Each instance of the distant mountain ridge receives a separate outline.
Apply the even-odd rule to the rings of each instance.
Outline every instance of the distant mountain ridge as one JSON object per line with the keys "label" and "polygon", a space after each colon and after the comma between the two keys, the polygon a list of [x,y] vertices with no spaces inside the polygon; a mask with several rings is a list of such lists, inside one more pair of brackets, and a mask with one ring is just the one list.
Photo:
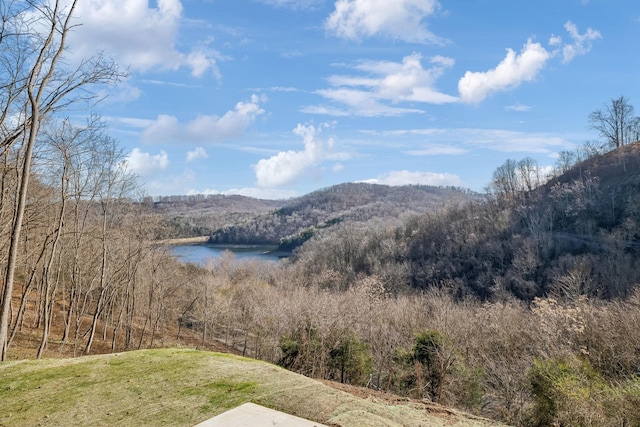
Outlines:
{"label": "distant mountain ridge", "polygon": [[156,201],[152,202],[155,210],[164,213],[175,213],[173,214],[188,213],[235,212],[245,212],[256,213],[266,211],[280,207],[286,203],[282,200],[271,200],[254,198],[240,195],[207,195],[200,194],[196,195],[185,195],[163,196],[159,197]]}
{"label": "distant mountain ridge", "polygon": [[282,244],[281,249],[289,250],[302,243],[314,234],[316,229],[327,228],[344,221],[354,221],[363,222],[375,218],[386,219],[397,218],[410,214],[421,214],[452,203],[459,203],[477,199],[479,195],[463,189],[415,185],[394,187],[367,183],[346,183],[324,189],[287,201],[282,207],[215,230],[211,234],[210,243],[245,244],[251,243],[274,244]]}

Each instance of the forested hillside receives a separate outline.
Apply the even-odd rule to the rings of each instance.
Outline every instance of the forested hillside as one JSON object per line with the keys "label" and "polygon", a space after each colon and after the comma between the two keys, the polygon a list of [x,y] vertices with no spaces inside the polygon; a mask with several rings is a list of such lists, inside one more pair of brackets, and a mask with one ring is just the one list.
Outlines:
{"label": "forested hillside", "polygon": [[375,274],[388,278],[387,287],[398,290],[403,288],[426,289],[435,287],[449,289],[459,297],[471,296],[490,301],[513,296],[528,301],[536,297],[555,295],[577,297],[581,295],[606,298],[627,296],[640,280],[637,255],[640,245],[640,148],[637,142],[603,154],[596,154],[530,191],[512,174],[514,182],[507,182],[495,176],[491,188],[493,195],[487,199],[451,205],[435,214],[412,216],[394,228],[375,223],[367,225],[348,224],[320,234],[299,249],[294,259],[306,269],[307,273],[317,275],[322,271],[332,271],[346,283],[361,274]]}
{"label": "forested hillside", "polygon": [[289,250],[298,246],[315,234],[318,230],[328,228],[343,222],[366,222],[372,218],[394,220],[412,214],[421,214],[434,211],[452,203],[459,203],[480,197],[466,190],[425,186],[411,186],[393,187],[362,183],[346,183],[325,189],[288,201],[278,209],[237,222],[213,231],[210,239],[210,243],[258,243],[281,244],[281,248]]}
{"label": "forested hillside", "polygon": [[283,206],[287,202],[282,200],[265,200],[237,195],[200,195],[173,196],[147,197],[142,201],[145,206],[153,208],[153,212],[161,215],[164,220],[171,237],[192,237],[209,235],[214,231],[233,224],[240,224],[251,220],[255,217]]}

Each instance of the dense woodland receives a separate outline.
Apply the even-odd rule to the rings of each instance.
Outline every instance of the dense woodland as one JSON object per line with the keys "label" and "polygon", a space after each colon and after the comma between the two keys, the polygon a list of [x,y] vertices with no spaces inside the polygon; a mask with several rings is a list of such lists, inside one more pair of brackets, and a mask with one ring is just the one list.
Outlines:
{"label": "dense woodland", "polygon": [[145,197],[142,202],[148,207],[153,207],[153,212],[160,214],[166,225],[166,230],[171,233],[171,237],[192,237],[209,235],[215,231],[238,224],[242,224],[256,217],[284,206],[287,202],[283,200],[263,200],[237,195],[175,195],[171,196]]}
{"label": "dense woodland", "polygon": [[466,190],[453,188],[443,188],[427,186],[411,186],[393,187],[363,183],[345,183],[305,195],[285,202],[280,208],[235,222],[210,231],[210,243],[237,244],[279,244],[282,250],[293,250],[321,230],[331,228],[340,223],[365,222],[374,218],[392,220],[417,213],[432,212],[445,205],[453,202],[470,200],[479,196]]}
{"label": "dense woodland", "polygon": [[[280,205],[253,201],[235,213],[244,222],[235,229],[265,241],[303,233],[291,258],[278,262],[238,262],[229,252],[205,266],[180,264],[159,239],[194,233],[185,213],[191,199],[183,199],[185,211],[162,211],[155,202],[138,194],[135,179],[126,170],[121,152],[98,116],[73,124],[62,113],[73,104],[93,99],[78,88],[116,81],[125,75],[99,57],[70,70],[61,68],[70,9],[45,8],[24,23],[20,2],[1,10],[4,26],[0,28],[2,94],[0,100],[0,266],[3,279],[0,306],[0,339],[2,360],[20,357],[54,357],[187,343],[205,348],[223,345],[230,351],[270,361],[309,376],[363,386],[453,406],[517,426],[640,426],[640,303],[638,257],[640,228],[640,146],[637,142],[637,121],[625,97],[617,99],[588,118],[606,142],[607,150],[588,143],[574,152],[561,153],[553,176],[545,177],[533,159],[509,160],[497,169],[483,197],[457,190],[410,187],[398,189],[350,183]],[[41,37],[33,28],[51,28],[49,37]],[[362,195],[358,205],[346,205],[354,193]],[[293,223],[296,227],[279,229],[281,223]],[[7,59],[7,51],[24,54]]]}

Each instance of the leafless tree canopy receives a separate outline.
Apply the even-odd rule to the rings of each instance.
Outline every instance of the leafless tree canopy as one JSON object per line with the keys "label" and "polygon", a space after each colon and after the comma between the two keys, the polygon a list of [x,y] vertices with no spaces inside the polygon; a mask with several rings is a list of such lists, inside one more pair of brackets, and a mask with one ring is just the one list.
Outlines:
{"label": "leafless tree canopy", "polygon": [[596,130],[611,148],[618,148],[627,144],[640,140],[640,117],[635,116],[634,107],[630,103],[628,98],[621,96],[621,97],[613,99],[601,109],[593,111],[589,116],[589,122],[592,129]]}

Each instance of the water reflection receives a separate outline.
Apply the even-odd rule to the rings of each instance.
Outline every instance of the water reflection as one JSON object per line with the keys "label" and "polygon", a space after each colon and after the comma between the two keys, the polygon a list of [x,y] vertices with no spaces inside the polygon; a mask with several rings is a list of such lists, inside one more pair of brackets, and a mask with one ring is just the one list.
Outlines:
{"label": "water reflection", "polygon": [[258,260],[276,262],[288,254],[277,252],[277,247],[269,246],[220,245],[189,244],[191,245],[176,245],[171,248],[173,255],[179,258],[183,262],[203,265],[207,263],[209,259],[221,257],[224,251],[230,251],[235,255],[237,260]]}

